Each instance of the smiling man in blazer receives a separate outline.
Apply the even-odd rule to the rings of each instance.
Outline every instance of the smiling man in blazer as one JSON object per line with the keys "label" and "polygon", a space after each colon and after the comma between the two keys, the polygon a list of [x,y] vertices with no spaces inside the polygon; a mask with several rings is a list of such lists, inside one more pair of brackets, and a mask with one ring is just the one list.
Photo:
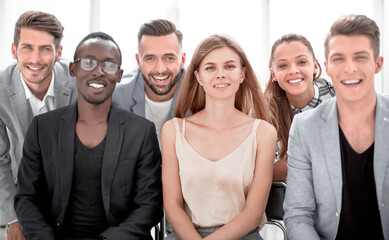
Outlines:
{"label": "smiling man in blazer", "polygon": [[60,60],[62,51],[61,41],[63,34],[63,27],[56,17],[50,14],[37,11],[28,11],[21,15],[15,25],[14,41],[12,45],[12,55],[18,61],[0,72],[0,223],[9,225],[8,239],[25,239],[21,234],[20,226],[14,210],[13,201],[16,189],[18,168],[22,154],[22,148],[26,132],[33,117],[39,114],[68,105],[75,102],[77,98],[75,81],[69,74],[68,64]]}
{"label": "smiling man in blazer", "polygon": [[87,35],[76,48],[74,62],[70,64],[70,74],[76,77],[78,92],[78,103],[73,105],[44,114],[34,118],[28,131],[18,175],[18,192],[15,198],[15,209],[26,238],[47,240],[100,239],[120,240],[127,239],[151,239],[150,230],[162,218],[161,160],[161,156],[153,123],[126,110],[121,109],[112,104],[112,94],[116,85],[121,79],[123,71],[120,67],[122,59],[120,49],[114,40],[107,34],[98,32]]}
{"label": "smiling man in blazer", "polygon": [[325,42],[326,70],[331,79],[336,91],[336,97],[324,103],[314,110],[297,115],[294,119],[291,127],[288,150],[288,169],[286,197],[284,204],[285,213],[284,217],[289,239],[307,240],[324,239],[389,239],[389,156],[388,152],[389,130],[389,97],[375,92],[374,75],[380,72],[383,64],[383,58],[379,56],[380,34],[377,24],[371,19],[362,15],[348,15],[339,19],[333,24]]}

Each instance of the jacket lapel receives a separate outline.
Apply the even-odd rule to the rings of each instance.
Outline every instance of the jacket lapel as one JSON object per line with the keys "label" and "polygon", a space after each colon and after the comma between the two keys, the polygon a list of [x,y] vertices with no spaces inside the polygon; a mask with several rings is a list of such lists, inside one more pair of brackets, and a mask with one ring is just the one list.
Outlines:
{"label": "jacket lapel", "polygon": [[137,76],[134,92],[132,97],[134,102],[134,104],[132,107],[132,112],[139,116],[145,117],[145,85],[143,77],[141,73],[141,71],[140,70]]}
{"label": "jacket lapel", "polygon": [[322,114],[322,121],[325,121],[321,124],[318,124],[318,126],[322,126],[321,131],[322,140],[321,144],[322,144],[324,150],[323,154],[326,162],[328,174],[329,174],[334,195],[336,201],[336,205],[338,213],[340,213],[341,206],[342,192],[342,168],[340,151],[339,132],[339,128],[337,112],[336,98],[334,98],[326,101],[331,101],[326,107]]}
{"label": "jacket lapel", "polygon": [[389,102],[388,98],[381,95],[377,92],[376,116],[375,125],[375,132],[374,155],[374,174],[376,186],[378,204],[381,204],[383,201],[383,190],[385,175],[388,169],[389,159],[387,151],[388,150],[389,128]]}
{"label": "jacket lapel", "polygon": [[119,158],[119,155],[121,151],[121,147],[123,139],[124,125],[124,121],[123,117],[118,109],[112,104],[109,117],[108,128],[106,138],[106,142],[104,150],[103,162],[102,167],[102,195],[104,207],[107,216],[109,216],[110,195],[112,184],[113,179],[116,169]]}
{"label": "jacket lapel", "polygon": [[70,80],[66,77],[67,75],[64,71],[64,69],[60,67],[56,64],[54,68],[54,77],[55,75],[54,84],[55,108],[57,108],[55,109],[69,105],[71,102],[71,96],[72,92],[70,88],[65,87],[68,83]]}
{"label": "jacket lapel", "polygon": [[61,191],[62,199],[62,203],[63,209],[66,209],[70,194],[72,183],[73,174],[74,158],[74,149],[75,135],[77,115],[77,105],[75,104],[69,107],[64,113],[60,121],[59,127],[58,140],[58,170],[60,178]]}

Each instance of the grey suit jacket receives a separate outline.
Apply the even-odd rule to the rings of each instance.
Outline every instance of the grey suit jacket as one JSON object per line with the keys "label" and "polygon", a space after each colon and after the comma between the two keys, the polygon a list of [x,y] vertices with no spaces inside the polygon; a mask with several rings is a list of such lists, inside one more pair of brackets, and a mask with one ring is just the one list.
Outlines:
{"label": "grey suit jacket", "polygon": [[[22,155],[22,148],[24,141],[25,135],[32,119],[32,113],[28,102],[25,93],[21,80],[21,74],[17,64],[15,63],[0,71],[0,222],[5,224],[16,219],[13,204],[13,199],[16,191],[17,173],[18,168]],[[77,92],[75,79],[70,76],[67,62],[62,61],[56,63],[54,67],[54,94],[55,92],[54,104],[55,108],[59,108],[75,102],[77,98]]]}
{"label": "grey suit jacket", "polygon": [[[335,239],[337,233],[340,217],[342,197],[342,174],[336,97],[323,103],[317,108],[295,116],[290,132],[288,151],[288,169],[286,197],[284,204],[285,213],[284,218],[289,238],[301,240],[328,239]],[[374,173],[378,204],[385,239],[389,239],[389,155],[388,151],[389,133],[389,97],[377,93],[374,153]]]}
{"label": "grey suit jacket", "polygon": [[[142,117],[145,117],[145,84],[143,76],[140,70],[138,68],[129,74],[123,76],[121,83],[117,84],[113,96],[113,103],[122,108],[130,111]],[[174,94],[173,99],[169,113],[169,119],[173,118],[174,116],[176,101],[179,88],[181,84],[181,80],[180,80]],[[183,70],[181,70],[181,76],[184,76]]]}

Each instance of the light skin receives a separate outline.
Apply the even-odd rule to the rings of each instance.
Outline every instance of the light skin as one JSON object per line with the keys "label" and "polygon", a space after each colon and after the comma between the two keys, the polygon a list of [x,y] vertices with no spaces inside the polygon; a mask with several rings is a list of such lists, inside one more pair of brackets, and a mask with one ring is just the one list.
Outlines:
{"label": "light skin", "polygon": [[299,41],[293,41],[291,42],[285,42],[279,45],[274,52],[274,60],[271,72],[274,81],[277,81],[280,87],[284,90],[289,101],[294,107],[302,108],[306,106],[312,99],[314,95],[313,80],[313,76],[318,72],[318,65],[317,60],[313,58],[313,56],[305,45]]}
{"label": "light skin", "polygon": [[327,74],[331,79],[337,94],[337,102],[339,123],[349,143],[356,152],[361,153],[365,151],[374,141],[376,95],[374,83],[374,76],[381,71],[383,63],[383,57],[374,58],[374,52],[372,48],[368,37],[364,35],[359,35],[349,36],[339,35],[330,39],[328,56],[326,58],[325,66]]}
{"label": "light skin", "polygon": [[180,77],[180,73],[184,66],[185,62],[185,53],[182,53],[180,44],[175,33],[173,33],[163,36],[157,36],[143,35],[140,42],[139,52],[136,56],[138,66],[144,76],[145,84],[145,91],[148,98],[153,101],[160,102],[172,99],[177,86],[177,82]]}
{"label": "light skin", "polygon": [[[116,84],[120,82],[123,72],[122,68],[113,74],[109,74],[105,73],[101,66],[100,62],[95,69],[91,71],[83,70],[80,66],[80,61],[69,65],[71,76],[76,77],[78,92],[78,116],[76,124],[76,133],[83,144],[91,148],[96,146],[103,140],[106,135],[108,127],[108,118],[112,100],[112,94],[115,88]],[[87,40],[79,49],[75,58],[88,58],[100,61],[108,61],[116,63],[120,65],[120,55],[118,50],[113,42],[96,38]]]}
{"label": "light skin", "polygon": [[[62,52],[62,45],[57,49],[55,46],[54,37],[47,32],[36,30],[29,28],[21,28],[20,33],[20,39],[17,46],[14,42],[11,49],[13,58],[17,60],[18,66],[24,81],[31,91],[38,99],[43,100],[43,99],[47,92],[51,81],[55,62],[60,60]],[[22,228],[17,220],[16,222],[9,224],[9,231],[7,235],[7,240],[25,240],[21,232]]]}
{"label": "light skin", "polygon": [[[254,119],[238,110],[234,106],[235,95],[245,75],[245,68],[241,65],[238,54],[228,48],[224,47],[212,51],[204,58],[195,74],[198,80],[202,85],[206,94],[206,103],[204,109],[187,118],[186,122],[185,137],[189,144],[201,155],[211,161],[217,161],[230,153],[239,146],[250,133]],[[247,234],[259,225],[266,205],[272,178],[273,159],[275,151],[276,131],[269,123],[262,120],[257,129],[257,148],[253,181],[248,193],[245,206],[242,212],[218,230],[204,239],[239,239]],[[179,167],[175,149],[175,140],[176,132],[173,121],[169,120],[164,126],[162,130],[162,173],[164,204],[167,219],[176,232],[180,239],[202,239],[195,229],[191,220],[184,210],[184,201],[181,189],[179,173]],[[182,126],[182,119],[179,119],[179,125]]]}
{"label": "light skin", "polygon": [[[311,101],[314,96],[313,77],[318,72],[318,63],[309,50],[301,41],[292,41],[290,42],[285,42],[279,45],[274,52],[274,59],[271,72],[273,80],[278,82],[279,86],[285,91],[288,100],[294,107],[303,108]],[[274,164],[273,179],[275,181],[286,181],[287,171],[287,159],[280,159]]]}
{"label": "light skin", "polygon": [[53,36],[47,32],[35,30],[30,28],[21,28],[20,36],[20,40],[17,47],[14,42],[12,45],[12,52],[13,58],[17,60],[19,68],[22,74],[23,79],[31,91],[38,99],[42,100],[46,94],[51,81],[55,62],[60,60],[62,52],[62,46],[56,49]]}

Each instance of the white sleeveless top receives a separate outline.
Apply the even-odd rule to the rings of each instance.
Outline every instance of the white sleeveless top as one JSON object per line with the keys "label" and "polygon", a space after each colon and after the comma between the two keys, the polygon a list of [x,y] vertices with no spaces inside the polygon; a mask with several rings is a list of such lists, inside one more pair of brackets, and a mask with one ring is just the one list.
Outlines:
{"label": "white sleeveless top", "polygon": [[[247,195],[253,179],[257,147],[256,134],[256,130],[260,122],[260,119],[255,119],[251,132],[247,138],[234,150],[224,157],[216,161],[211,161],[201,155],[192,148],[185,138],[185,119],[183,119],[181,132],[176,118],[173,119],[176,129],[176,150],[179,166],[179,173],[186,212],[195,226],[204,227],[214,227],[224,225],[240,213],[244,208],[246,201]],[[265,214],[261,222],[266,223]]]}

